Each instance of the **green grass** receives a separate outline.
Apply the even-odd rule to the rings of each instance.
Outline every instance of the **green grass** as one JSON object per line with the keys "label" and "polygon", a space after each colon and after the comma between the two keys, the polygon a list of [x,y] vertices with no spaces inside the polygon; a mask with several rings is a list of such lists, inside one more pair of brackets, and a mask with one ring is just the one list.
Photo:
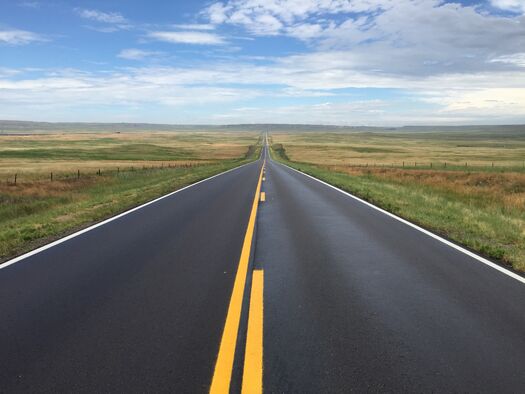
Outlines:
{"label": "green grass", "polygon": [[[513,193],[522,193],[522,174],[509,174],[505,185],[468,184],[472,178],[487,179],[498,182],[498,174],[473,173],[467,172],[463,174],[451,173],[450,183],[446,182],[447,176],[437,171],[423,171],[416,173],[412,170],[377,170],[362,168],[347,168],[345,173],[344,167],[327,166],[302,162],[291,161],[287,156],[285,147],[281,143],[272,146],[273,157],[281,162],[358,196],[376,205],[468,247],[490,258],[496,259],[520,271],[525,271],[525,208],[522,203],[512,204],[503,202],[502,196],[512,198]],[[439,180],[434,179],[439,173]]]}
{"label": "green grass", "polygon": [[[95,175],[83,176],[78,180],[74,177],[66,178],[62,177],[52,182],[48,180],[35,180],[8,185],[4,183],[0,186],[0,262],[17,255],[23,253],[50,241],[170,192],[203,179],[254,160],[260,155],[260,145],[255,137],[250,139],[251,145],[246,145],[243,154],[237,158],[217,160],[201,164],[182,164],[171,168],[137,169],[133,171],[108,171],[99,176]],[[149,160],[162,160],[167,153],[172,161],[171,149],[159,147],[152,148],[146,144],[133,144],[133,146],[122,146],[111,154],[103,149],[93,150],[85,160],[92,161],[98,158],[102,163],[109,153],[111,159],[136,154]],[[65,149],[50,158],[51,161],[59,160]],[[25,149],[26,154],[35,154],[33,149]],[[66,149],[68,155],[74,155],[74,149]],[[83,157],[82,151],[75,158]]]}
{"label": "green grass", "polygon": [[117,147],[111,148],[103,148],[95,150],[90,149],[68,148],[27,149],[19,150],[6,150],[2,152],[2,158],[7,159],[11,158],[24,159],[68,160],[136,160],[140,157],[141,160],[158,160],[156,161],[181,160],[188,159],[193,157],[192,152],[181,148],[171,148],[150,144],[124,144]]}
{"label": "green grass", "polygon": [[7,159],[11,158],[26,159],[66,160],[154,160],[158,161],[179,160],[189,159],[193,157],[190,151],[180,148],[174,148],[166,147],[150,144],[135,144],[123,144],[116,147],[96,149],[62,148],[31,149],[15,150],[6,150],[2,152],[2,158]]}

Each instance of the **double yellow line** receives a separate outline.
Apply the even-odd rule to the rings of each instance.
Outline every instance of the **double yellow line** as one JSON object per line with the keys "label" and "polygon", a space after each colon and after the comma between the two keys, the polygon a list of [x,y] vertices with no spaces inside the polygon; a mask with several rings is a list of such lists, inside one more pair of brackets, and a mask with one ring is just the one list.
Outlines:
{"label": "double yellow line", "polygon": [[[261,183],[265,164],[264,160],[260,173],[240,257],[220,346],[209,394],[224,394],[229,393],[231,379],[242,309],[242,305],[248,270],[251,249],[261,189]],[[242,389],[242,393],[262,393],[262,387],[263,315],[263,271],[257,270],[253,272],[245,358],[244,365]]]}

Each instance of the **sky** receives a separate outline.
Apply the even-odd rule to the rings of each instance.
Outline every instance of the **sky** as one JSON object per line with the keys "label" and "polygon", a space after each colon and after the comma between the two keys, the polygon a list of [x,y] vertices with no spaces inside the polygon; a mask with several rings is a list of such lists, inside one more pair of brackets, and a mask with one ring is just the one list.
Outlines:
{"label": "sky", "polygon": [[525,123],[525,0],[449,1],[429,0],[224,0],[220,1],[56,0],[0,0],[0,119],[11,120],[107,122],[137,122],[187,124],[289,123],[386,126],[417,125],[510,124]]}

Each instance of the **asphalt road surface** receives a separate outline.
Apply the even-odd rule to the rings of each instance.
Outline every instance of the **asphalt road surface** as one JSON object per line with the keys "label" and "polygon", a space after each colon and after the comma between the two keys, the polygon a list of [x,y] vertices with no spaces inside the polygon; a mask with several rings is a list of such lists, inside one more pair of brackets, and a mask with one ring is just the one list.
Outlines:
{"label": "asphalt road surface", "polygon": [[[395,392],[525,392],[525,284],[397,220],[315,180],[267,159],[265,175],[261,174],[265,154],[259,161],[202,182],[1,269],[0,274],[0,392],[163,392],[188,393],[232,391],[282,393]],[[250,221],[255,212],[256,225]]]}

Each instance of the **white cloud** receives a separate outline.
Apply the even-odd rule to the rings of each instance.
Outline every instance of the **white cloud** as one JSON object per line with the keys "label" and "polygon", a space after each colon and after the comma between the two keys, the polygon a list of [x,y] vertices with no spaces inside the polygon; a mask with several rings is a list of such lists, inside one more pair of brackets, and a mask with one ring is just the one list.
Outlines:
{"label": "white cloud", "polygon": [[220,24],[225,22],[228,20],[228,16],[226,14],[228,10],[222,3],[214,3],[205,9],[202,13],[205,16],[209,19],[211,23],[216,24]]}
{"label": "white cloud", "polygon": [[172,26],[178,29],[189,30],[199,30],[210,31],[215,29],[215,26],[212,24],[177,24]]}
{"label": "white cloud", "polygon": [[[181,122],[183,114],[199,110],[211,104],[217,105],[254,98],[259,95],[258,90],[187,84],[182,82],[189,81],[190,70],[185,78],[177,78],[177,70],[170,71],[154,68],[143,68],[111,73],[89,73],[70,71],[57,71],[52,75],[35,78],[24,78],[19,74],[17,79],[0,78],[0,119],[42,119],[43,114],[50,120],[94,121],[93,119],[111,121],[136,119],[140,121],[161,122]],[[195,122],[195,115],[183,122]]]}
{"label": "white cloud", "polygon": [[162,53],[164,52],[154,51],[147,51],[139,49],[133,48],[128,48],[130,49],[125,49],[121,50],[117,56],[117,57],[130,60],[142,60],[147,58],[156,57],[164,54]]}
{"label": "white cloud", "polygon": [[39,2],[35,1],[23,1],[17,4],[19,5],[19,6],[27,8],[32,8],[37,9],[35,8],[40,8],[41,4]]}
{"label": "white cloud", "polygon": [[114,12],[103,12],[98,10],[90,9],[76,9],[77,13],[83,18],[98,22],[112,24],[124,24],[128,22],[120,13]]}
{"label": "white cloud", "polygon": [[[205,108],[211,103],[218,107],[237,102],[246,108],[250,98],[265,97],[268,107],[259,111],[230,112],[218,109],[216,113],[226,116],[222,121],[249,122],[266,121],[295,123],[373,124],[442,123],[486,123],[525,122],[525,73],[516,71],[479,73],[470,75],[451,74],[426,77],[422,76],[382,77],[372,73],[360,73],[347,69],[345,62],[336,62],[337,54],[327,53],[312,54],[275,59],[273,63],[264,65],[234,62],[228,63],[218,62],[199,67],[151,67],[131,68],[111,73],[85,73],[72,70],[55,72],[43,77],[24,77],[23,71],[14,78],[13,69],[0,77],[0,118],[7,113],[20,113],[37,108],[55,113],[60,109],[83,107],[125,108],[136,114],[144,108],[165,108],[176,107],[175,116],[188,108]],[[424,110],[411,109],[412,104],[402,110],[393,110],[391,105],[399,105],[396,100],[359,100],[345,103],[335,102],[340,94],[337,89],[352,87],[368,88],[372,86],[378,88],[402,89],[412,102],[428,107]],[[275,98],[294,100],[299,97],[324,97],[325,103],[308,106],[272,103]],[[213,112],[207,112],[202,118],[195,118],[194,122],[206,123]],[[325,69],[327,63],[332,65],[330,69]],[[165,121],[175,121],[179,118],[172,118]],[[149,116],[145,109],[144,116]]]}
{"label": "white cloud", "polygon": [[482,113],[483,116],[492,115],[497,116],[521,114],[525,114],[525,89],[521,88],[491,88],[487,89],[479,89],[463,92],[452,92],[434,100],[433,101],[443,105],[442,112],[453,112],[473,115]]}
{"label": "white cloud", "polygon": [[525,13],[525,1],[523,0],[490,0],[490,2],[494,7],[509,11]]}
{"label": "white cloud", "polygon": [[94,22],[94,25],[84,26],[92,30],[105,33],[112,33],[117,31],[130,29],[132,26],[128,20],[121,14],[117,12],[105,12],[93,9],[84,9],[76,8],[75,10],[79,16],[87,20]]}
{"label": "white cloud", "polygon": [[207,7],[201,14],[215,24],[228,23],[242,26],[253,33],[259,35],[272,35],[281,34],[286,30],[290,31],[291,26],[312,17],[345,13],[351,13],[374,12],[391,7],[395,0],[356,0],[352,1],[344,0],[230,0],[225,3],[217,2]]}
{"label": "white cloud", "polygon": [[491,60],[493,62],[498,62],[510,64],[522,67],[525,67],[525,53],[517,53],[510,55],[497,57]]}
{"label": "white cloud", "polygon": [[6,78],[14,76],[21,73],[23,71],[16,69],[1,67],[0,67],[0,78]]}
{"label": "white cloud", "polygon": [[388,103],[378,100],[363,100],[358,101],[338,103],[328,102],[318,104],[298,105],[289,105],[276,108],[254,107],[239,107],[227,112],[217,113],[215,117],[219,122],[234,123],[289,123],[292,119],[294,123],[305,124],[351,124],[367,124],[373,119],[380,117],[388,106]]}
{"label": "white cloud", "polygon": [[[318,51],[339,53],[348,68],[358,72],[374,70],[379,74],[403,75],[407,74],[432,75],[455,72],[472,72],[507,69],[519,66],[517,62],[492,61],[496,59],[509,59],[520,53],[525,53],[525,16],[510,17],[493,15],[483,12],[478,6],[465,6],[458,3],[446,3],[441,0],[360,0],[353,1],[331,0],[231,0],[225,3],[215,3],[203,10],[203,15],[212,23],[223,23],[243,26],[252,35],[287,35],[307,42]],[[506,0],[506,5],[513,4],[518,0]],[[333,63],[327,63],[324,68],[330,68]],[[339,63],[340,59],[330,59]]]}
{"label": "white cloud", "polygon": [[202,45],[218,45],[226,43],[223,38],[217,34],[199,31],[154,31],[149,33],[148,33],[147,37],[155,40],[173,43],[191,44]]}
{"label": "white cloud", "polygon": [[324,29],[322,25],[318,24],[304,23],[294,25],[286,28],[287,34],[293,37],[303,40],[309,40],[314,39],[320,37]]}
{"label": "white cloud", "polygon": [[36,33],[28,31],[22,30],[0,30],[0,44],[17,45],[23,45],[28,44],[34,42],[38,42],[47,41],[47,39],[40,35]]}

